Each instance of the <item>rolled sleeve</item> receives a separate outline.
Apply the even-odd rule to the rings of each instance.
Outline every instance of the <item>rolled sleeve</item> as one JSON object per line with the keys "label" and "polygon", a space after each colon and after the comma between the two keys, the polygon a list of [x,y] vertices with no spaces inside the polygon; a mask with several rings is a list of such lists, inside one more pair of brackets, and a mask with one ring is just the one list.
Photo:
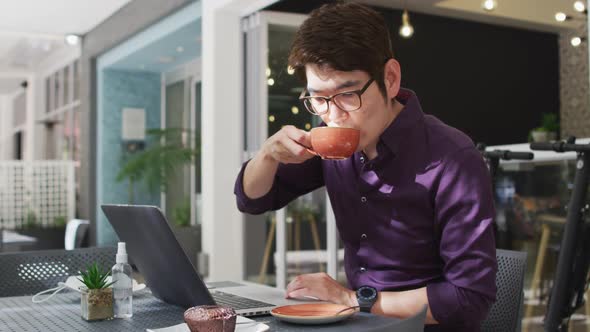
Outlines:
{"label": "rolled sleeve", "polygon": [[470,326],[477,327],[485,319],[490,308],[493,302],[490,298],[479,293],[458,287],[449,282],[443,281],[427,285],[427,295],[430,309],[434,318],[442,325],[465,326]]}
{"label": "rolled sleeve", "polygon": [[478,326],[486,317],[491,305],[495,300],[496,292],[495,278],[497,269],[493,228],[494,207],[489,172],[479,152],[474,148],[465,148],[452,154],[445,162],[443,174],[437,192],[435,202],[435,211],[437,227],[440,233],[440,256],[444,263],[443,272],[444,280],[427,286],[429,304],[434,317],[442,324]]}
{"label": "rolled sleeve", "polygon": [[251,214],[260,214],[268,211],[280,209],[296,198],[314,190],[324,185],[322,167],[320,158],[314,157],[300,164],[280,164],[278,168],[271,188],[267,194],[255,199],[249,198],[245,193],[243,186],[243,181],[245,169],[249,161],[243,164],[235,183],[234,190],[237,206],[240,211]]}
{"label": "rolled sleeve", "polygon": [[247,165],[250,162],[248,161],[243,164],[235,183],[234,189],[234,193],[236,197],[237,206],[240,211],[251,214],[260,214],[272,209],[273,205],[273,198],[275,195],[276,189],[274,185],[268,193],[260,198],[254,199],[249,198],[245,193],[243,186],[243,182],[244,172]]}

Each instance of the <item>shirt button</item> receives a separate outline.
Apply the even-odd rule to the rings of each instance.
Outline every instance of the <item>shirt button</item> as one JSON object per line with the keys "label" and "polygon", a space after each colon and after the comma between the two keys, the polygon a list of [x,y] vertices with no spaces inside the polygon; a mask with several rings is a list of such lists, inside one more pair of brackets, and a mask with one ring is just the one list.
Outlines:
{"label": "shirt button", "polygon": [[367,235],[366,234],[362,234],[361,237],[361,239],[366,239],[367,237]]}
{"label": "shirt button", "polygon": [[366,268],[365,267],[361,267],[360,270],[361,274],[362,273],[366,272]]}
{"label": "shirt button", "polygon": [[368,200],[367,199],[364,195],[362,198],[361,196],[361,202],[364,203]]}

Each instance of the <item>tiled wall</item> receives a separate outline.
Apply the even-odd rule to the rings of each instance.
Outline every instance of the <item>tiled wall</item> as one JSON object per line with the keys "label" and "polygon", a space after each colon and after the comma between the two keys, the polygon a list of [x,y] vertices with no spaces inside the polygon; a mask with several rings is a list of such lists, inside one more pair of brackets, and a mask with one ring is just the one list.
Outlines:
{"label": "tiled wall", "polygon": [[576,35],[587,38],[587,25],[585,21],[580,21],[579,28],[575,31],[562,32],[559,39],[560,55],[560,106],[561,128],[561,137],[565,138],[572,135],[579,138],[586,137],[590,137],[590,96],[589,81],[590,79],[588,67],[589,61],[589,48],[588,41],[583,42],[579,47],[572,47],[569,40]]}
{"label": "tiled wall", "polygon": [[[99,138],[102,145],[102,155],[97,156],[97,160],[101,165],[102,174],[98,174],[97,178],[102,180],[102,196],[98,202],[124,204],[128,203],[128,182],[117,182],[116,177],[121,167],[122,150],[121,139],[122,109],[126,107],[146,109],[146,128],[160,128],[161,79],[158,73],[105,70],[102,84],[103,95],[99,97],[102,103],[102,123],[98,124],[98,128],[103,128]],[[107,245],[116,243],[116,237],[110,225],[101,212],[97,225],[97,245]],[[149,194],[142,183],[136,184],[134,204],[160,205],[160,194]]]}

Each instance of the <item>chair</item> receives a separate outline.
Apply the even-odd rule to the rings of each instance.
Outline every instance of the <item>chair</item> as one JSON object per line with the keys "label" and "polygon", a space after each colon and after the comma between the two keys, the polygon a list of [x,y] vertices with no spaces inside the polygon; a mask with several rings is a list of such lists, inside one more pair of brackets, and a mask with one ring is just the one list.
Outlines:
{"label": "chair", "polygon": [[526,267],[526,252],[497,249],[496,254],[498,266],[498,270],[496,275],[497,297],[496,301],[491,307],[487,317],[482,324],[481,329],[482,332],[509,332],[520,331],[520,323],[522,316],[524,301],[524,278]]}
{"label": "chair", "polygon": [[428,306],[424,306],[424,308],[412,317],[383,326],[367,330],[367,331],[372,332],[420,332],[424,331],[424,329]]}
{"label": "chair", "polygon": [[44,290],[57,286],[57,282],[62,282],[72,275],[78,275],[80,270],[84,270],[89,265],[95,262],[104,269],[110,269],[115,263],[116,247],[93,248],[89,248],[69,250],[56,250],[4,253],[0,253],[0,297],[32,295]]}
{"label": "chair", "polygon": [[64,241],[64,249],[69,250],[82,247],[86,241],[89,227],[89,220],[73,219],[67,223],[65,232]]}

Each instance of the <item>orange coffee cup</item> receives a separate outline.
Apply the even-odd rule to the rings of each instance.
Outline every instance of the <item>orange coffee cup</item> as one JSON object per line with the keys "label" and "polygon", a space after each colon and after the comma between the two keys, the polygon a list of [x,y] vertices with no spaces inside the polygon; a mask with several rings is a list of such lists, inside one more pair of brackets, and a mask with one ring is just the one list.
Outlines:
{"label": "orange coffee cup", "polygon": [[360,137],[360,131],[354,128],[332,127],[316,127],[311,130],[311,142],[312,148],[311,152],[319,156],[324,159],[345,159],[350,157],[357,149]]}

